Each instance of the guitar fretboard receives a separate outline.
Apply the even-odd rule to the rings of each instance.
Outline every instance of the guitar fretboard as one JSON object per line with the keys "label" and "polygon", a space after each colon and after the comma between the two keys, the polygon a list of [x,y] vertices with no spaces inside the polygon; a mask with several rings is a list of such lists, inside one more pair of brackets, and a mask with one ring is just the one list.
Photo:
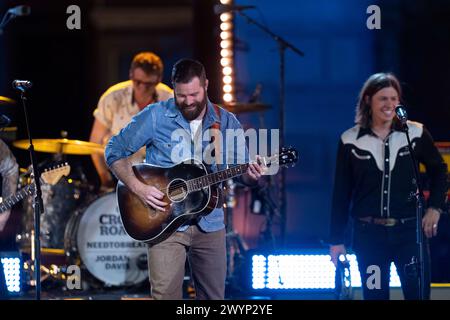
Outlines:
{"label": "guitar fretboard", "polygon": [[[240,164],[224,170],[212,173],[193,179],[186,181],[189,192],[196,191],[200,190],[204,188],[227,180],[241,175],[245,174],[249,165],[248,163],[244,164]],[[260,161],[267,166],[274,163],[278,163],[279,155],[277,154],[270,157],[260,157]]]}
{"label": "guitar fretboard", "polygon": [[213,185],[244,174],[247,170],[249,164],[241,164],[224,170],[212,173],[193,179],[187,181],[188,189],[190,191],[197,191],[209,186]]}
{"label": "guitar fretboard", "polygon": [[3,200],[0,204],[0,213],[11,209],[13,205],[17,203],[22,200],[29,195],[32,195],[34,192],[34,184],[30,184],[23,188],[19,191],[13,195],[10,196]]}

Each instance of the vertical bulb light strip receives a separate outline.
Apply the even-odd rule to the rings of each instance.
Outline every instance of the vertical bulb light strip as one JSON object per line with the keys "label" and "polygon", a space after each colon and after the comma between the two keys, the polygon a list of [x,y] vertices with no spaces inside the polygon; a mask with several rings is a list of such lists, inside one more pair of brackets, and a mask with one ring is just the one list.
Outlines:
{"label": "vertical bulb light strip", "polygon": [[[225,104],[235,101],[234,90],[234,76],[233,41],[233,12],[225,12],[220,15],[220,31],[221,29],[220,36],[221,58],[220,63],[222,67],[222,84],[223,100]],[[221,4],[225,4],[229,5],[233,4],[233,0],[220,0]]]}

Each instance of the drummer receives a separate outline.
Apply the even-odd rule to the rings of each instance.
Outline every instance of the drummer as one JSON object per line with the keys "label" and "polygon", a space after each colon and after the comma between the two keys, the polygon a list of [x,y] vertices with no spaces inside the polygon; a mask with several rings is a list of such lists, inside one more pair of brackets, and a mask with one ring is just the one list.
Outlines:
{"label": "drummer", "polygon": [[[131,121],[132,117],[148,105],[159,101],[163,101],[173,97],[172,90],[166,85],[161,82],[163,74],[163,64],[161,58],[152,52],[141,52],[135,56],[131,64],[129,75],[130,80],[119,83],[111,87],[102,95],[94,112],[95,119],[90,136],[90,141],[99,144],[106,144],[111,136],[116,134]],[[103,154],[92,154],[92,159],[100,179],[101,185],[101,190],[105,191],[115,186],[113,179],[105,162]],[[132,162],[142,162],[145,157],[145,150],[141,150],[133,157]]]}

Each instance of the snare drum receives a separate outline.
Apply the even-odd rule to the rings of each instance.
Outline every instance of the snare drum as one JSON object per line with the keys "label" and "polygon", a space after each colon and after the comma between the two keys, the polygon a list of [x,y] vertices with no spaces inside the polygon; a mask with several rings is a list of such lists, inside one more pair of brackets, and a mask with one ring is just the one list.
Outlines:
{"label": "snare drum", "polygon": [[147,267],[147,245],[141,242],[137,242],[127,235],[121,220],[115,192],[104,195],[96,199],[84,209],[76,211],[67,224],[65,235],[65,245],[66,255],[74,262],[78,261],[93,277],[100,281],[106,286],[126,286],[139,284],[148,278]]}

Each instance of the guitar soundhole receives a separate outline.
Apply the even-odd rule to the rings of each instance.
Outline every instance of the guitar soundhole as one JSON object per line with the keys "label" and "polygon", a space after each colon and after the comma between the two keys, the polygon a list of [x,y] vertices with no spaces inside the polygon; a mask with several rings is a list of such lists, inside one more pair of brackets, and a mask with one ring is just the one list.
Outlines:
{"label": "guitar soundhole", "polygon": [[187,185],[185,181],[181,179],[173,179],[169,184],[167,188],[168,188],[167,194],[169,198],[172,202],[178,202],[183,201],[186,197],[188,193],[188,190]]}

